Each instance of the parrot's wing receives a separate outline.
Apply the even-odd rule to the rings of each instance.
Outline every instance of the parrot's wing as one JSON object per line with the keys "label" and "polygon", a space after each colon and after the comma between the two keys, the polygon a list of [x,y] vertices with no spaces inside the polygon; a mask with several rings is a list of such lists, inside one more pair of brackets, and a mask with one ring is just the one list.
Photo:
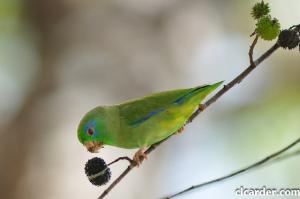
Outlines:
{"label": "parrot's wing", "polygon": [[141,124],[158,114],[159,114],[167,110],[171,107],[175,105],[180,105],[184,103],[191,96],[197,92],[201,90],[205,90],[207,87],[211,87],[211,85],[206,85],[193,88],[176,90],[169,91],[158,93],[139,99],[123,103],[119,105],[120,118],[125,121],[126,125],[136,126]]}
{"label": "parrot's wing", "polygon": [[140,124],[154,116],[159,113],[165,111],[168,106],[174,102],[179,98],[187,93],[193,89],[179,89],[181,90],[176,90],[163,92],[154,94],[152,95],[146,96],[142,98],[130,101],[119,105],[119,110],[120,118],[122,118],[127,124],[132,125],[136,125]]}

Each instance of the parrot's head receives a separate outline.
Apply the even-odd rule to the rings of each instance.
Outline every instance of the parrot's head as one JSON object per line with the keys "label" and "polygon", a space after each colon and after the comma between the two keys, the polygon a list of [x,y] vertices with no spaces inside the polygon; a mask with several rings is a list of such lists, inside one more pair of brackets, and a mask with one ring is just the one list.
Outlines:
{"label": "parrot's head", "polygon": [[81,120],[77,130],[77,133],[79,141],[86,147],[89,152],[93,153],[97,153],[99,149],[103,147],[103,144],[105,144],[107,140],[107,136],[106,117],[106,112],[104,107],[98,107],[88,112]]}

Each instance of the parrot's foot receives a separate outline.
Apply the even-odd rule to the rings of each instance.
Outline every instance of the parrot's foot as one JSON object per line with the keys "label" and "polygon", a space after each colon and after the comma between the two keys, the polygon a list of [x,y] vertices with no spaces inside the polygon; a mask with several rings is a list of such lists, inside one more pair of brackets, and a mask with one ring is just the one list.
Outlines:
{"label": "parrot's foot", "polygon": [[176,134],[181,134],[183,132],[184,128],[185,127],[180,127],[182,128],[179,128],[177,132],[174,134],[178,135]]}
{"label": "parrot's foot", "polygon": [[204,109],[207,107],[203,104],[200,104],[199,107],[199,109],[201,112],[205,110]]}
{"label": "parrot's foot", "polygon": [[140,165],[142,161],[141,157],[143,157],[145,159],[149,158],[147,156],[147,154],[145,154],[145,148],[140,148],[135,154],[133,158],[134,162],[135,161],[137,165],[138,168],[139,166]]}

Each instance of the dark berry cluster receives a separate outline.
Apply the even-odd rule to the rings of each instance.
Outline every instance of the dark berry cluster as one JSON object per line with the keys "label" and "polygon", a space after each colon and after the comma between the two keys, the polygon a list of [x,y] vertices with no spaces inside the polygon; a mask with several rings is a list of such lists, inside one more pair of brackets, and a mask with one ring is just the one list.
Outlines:
{"label": "dark berry cluster", "polygon": [[97,157],[91,158],[93,159],[88,160],[85,166],[85,172],[88,178],[91,183],[97,186],[101,186],[106,184],[110,179],[111,175],[111,172],[109,168],[103,159]]}
{"label": "dark berry cluster", "polygon": [[291,49],[295,49],[298,45],[300,50],[300,31],[299,27],[295,26],[289,29],[283,30],[282,30],[279,35],[278,39],[278,43],[282,48],[287,49],[285,48]]}

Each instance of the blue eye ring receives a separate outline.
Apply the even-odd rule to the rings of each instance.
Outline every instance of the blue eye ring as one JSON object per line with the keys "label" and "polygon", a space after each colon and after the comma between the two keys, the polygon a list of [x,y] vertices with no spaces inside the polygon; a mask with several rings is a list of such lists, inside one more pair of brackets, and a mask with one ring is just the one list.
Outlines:
{"label": "blue eye ring", "polygon": [[92,136],[94,133],[94,129],[92,128],[88,128],[86,132],[86,134]]}
{"label": "blue eye ring", "polygon": [[83,130],[86,135],[91,136],[95,136],[96,132],[96,121],[92,119],[88,121],[84,126]]}

